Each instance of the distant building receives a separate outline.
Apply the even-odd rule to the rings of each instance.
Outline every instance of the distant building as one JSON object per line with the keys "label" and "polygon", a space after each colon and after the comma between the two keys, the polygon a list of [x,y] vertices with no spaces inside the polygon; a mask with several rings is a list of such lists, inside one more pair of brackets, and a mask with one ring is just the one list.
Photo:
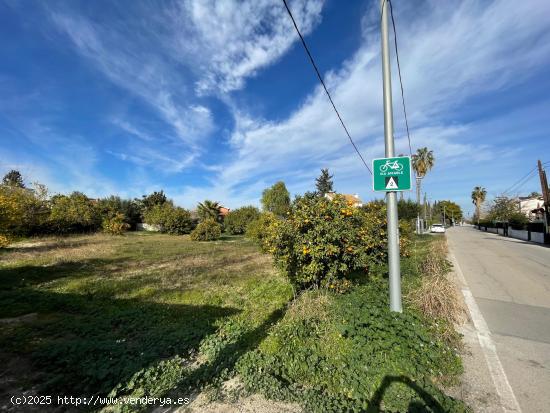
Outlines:
{"label": "distant building", "polygon": [[149,224],[145,223],[138,223],[136,227],[136,230],[139,231],[158,232],[160,232],[162,228],[161,227],[160,225]]}
{"label": "distant building", "polygon": [[220,216],[223,218],[230,212],[230,209],[222,206],[220,206],[219,211]]}
{"label": "distant building", "polygon": [[332,201],[338,195],[344,197],[344,199],[354,207],[361,207],[363,206],[363,202],[360,198],[358,194],[338,194],[334,192],[330,192],[326,194],[325,195],[326,198]]}
{"label": "distant building", "polygon": [[518,199],[520,210],[530,221],[538,220],[543,218],[544,210],[544,200],[542,196],[535,197],[519,197]]}
{"label": "distant building", "polygon": [[[231,211],[230,209],[222,206],[220,206],[219,211],[219,215],[223,220],[227,214]],[[190,211],[191,219],[196,220],[194,221],[199,221],[200,218],[197,210],[195,209],[191,210]]]}

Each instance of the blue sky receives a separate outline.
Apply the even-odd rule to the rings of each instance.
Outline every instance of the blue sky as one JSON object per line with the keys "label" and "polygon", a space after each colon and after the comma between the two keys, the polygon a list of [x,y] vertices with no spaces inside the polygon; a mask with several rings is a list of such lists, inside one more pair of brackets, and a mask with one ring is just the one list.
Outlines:
{"label": "blue sky", "polygon": [[[280,0],[230,1],[197,0],[165,1],[0,1],[0,173],[16,167],[28,181],[45,183],[53,193],[80,190],[93,197],[116,194],[129,198],[162,189],[181,206],[191,207],[205,199],[214,199],[232,208],[246,204],[258,204],[262,189],[282,179],[293,194],[313,189],[314,180],[323,166],[333,171],[336,190],[372,199],[371,179],[352,149],[316,79]],[[430,199],[454,199],[471,213],[470,191],[478,184],[487,188],[490,197],[498,195],[534,167],[538,158],[550,162],[550,4],[545,0],[509,1],[414,1],[394,0],[400,47],[400,55],[413,149],[426,146],[434,150],[436,165],[423,184]],[[295,0],[289,3],[353,137],[367,160],[384,155],[378,1]],[[396,152],[408,153],[395,66],[393,72]],[[540,189],[536,176],[520,188],[520,195]]]}

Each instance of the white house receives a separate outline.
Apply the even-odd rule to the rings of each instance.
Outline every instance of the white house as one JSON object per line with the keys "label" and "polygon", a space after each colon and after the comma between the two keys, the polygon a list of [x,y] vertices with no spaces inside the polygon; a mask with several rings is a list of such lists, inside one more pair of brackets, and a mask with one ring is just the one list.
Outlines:
{"label": "white house", "polygon": [[337,195],[343,196],[346,201],[352,204],[353,207],[361,207],[363,206],[363,202],[360,198],[358,194],[337,194],[334,192],[330,192],[325,194],[326,198],[332,201]]}
{"label": "white house", "polygon": [[537,197],[520,197],[518,198],[520,210],[525,216],[529,218],[530,221],[536,220],[542,218],[540,211],[544,209],[544,200],[542,196]]}

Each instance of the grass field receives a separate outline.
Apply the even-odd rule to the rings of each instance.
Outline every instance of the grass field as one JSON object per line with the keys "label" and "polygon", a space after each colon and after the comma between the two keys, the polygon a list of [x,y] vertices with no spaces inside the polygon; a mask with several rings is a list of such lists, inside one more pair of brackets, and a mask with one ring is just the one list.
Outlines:
{"label": "grass field", "polygon": [[[121,392],[132,390],[131,382],[159,364],[178,356],[184,359],[193,358],[202,342],[202,357],[216,358],[224,346],[237,342],[240,353],[254,344],[263,328],[277,317],[277,313],[292,296],[291,287],[272,268],[269,257],[260,254],[255,246],[242,238],[227,237],[215,243],[190,242],[188,238],[154,234],[130,233],[123,237],[100,235],[48,238],[16,244],[0,256],[0,316],[3,320],[0,336],[1,362],[9,370],[4,377],[4,389],[13,391],[21,385],[40,384],[41,390],[57,394],[107,394],[118,387]],[[238,354],[224,356],[213,369],[196,374],[196,381],[212,380],[224,368],[230,368]],[[169,387],[181,379],[180,362],[173,373],[161,387]],[[155,378],[141,380],[141,386],[158,386]],[[149,393],[158,393],[164,390],[152,388]]]}
{"label": "grass field", "polygon": [[[422,393],[405,377],[432,377],[442,382],[460,374],[460,363],[453,351],[436,339],[434,326],[414,313],[397,317],[387,310],[387,295],[382,277],[375,287],[361,286],[346,295],[310,291],[294,301],[292,287],[273,267],[270,257],[259,252],[256,246],[244,238],[227,236],[216,242],[192,242],[185,236],[138,233],[129,233],[120,237],[102,234],[25,240],[0,253],[0,361],[5,369],[0,382],[2,404],[10,396],[26,389],[36,393],[74,396],[109,395],[161,396],[175,393],[186,396],[205,385],[214,386],[238,372],[249,389],[273,399],[301,402],[305,400],[308,410],[326,411],[334,400],[341,400],[344,406],[365,406],[371,402],[365,397],[379,397],[378,404],[383,405],[377,387],[385,383],[389,373],[395,373],[403,388],[392,387],[388,394],[401,399]],[[426,253],[427,240],[419,241],[415,255],[403,262],[404,289],[414,287],[418,256]],[[409,338],[423,340],[428,347],[408,346],[392,354],[391,347]],[[446,397],[436,389],[429,394],[436,405]],[[412,322],[421,325],[421,330],[408,328]],[[425,393],[432,388],[430,384],[420,390]]]}

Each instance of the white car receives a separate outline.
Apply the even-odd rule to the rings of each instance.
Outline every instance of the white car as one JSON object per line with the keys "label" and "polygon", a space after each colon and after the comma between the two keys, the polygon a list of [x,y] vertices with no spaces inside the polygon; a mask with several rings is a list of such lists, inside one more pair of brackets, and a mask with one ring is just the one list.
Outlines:
{"label": "white car", "polygon": [[431,224],[430,231],[432,233],[445,233],[445,227],[441,224],[433,224],[432,226]]}

